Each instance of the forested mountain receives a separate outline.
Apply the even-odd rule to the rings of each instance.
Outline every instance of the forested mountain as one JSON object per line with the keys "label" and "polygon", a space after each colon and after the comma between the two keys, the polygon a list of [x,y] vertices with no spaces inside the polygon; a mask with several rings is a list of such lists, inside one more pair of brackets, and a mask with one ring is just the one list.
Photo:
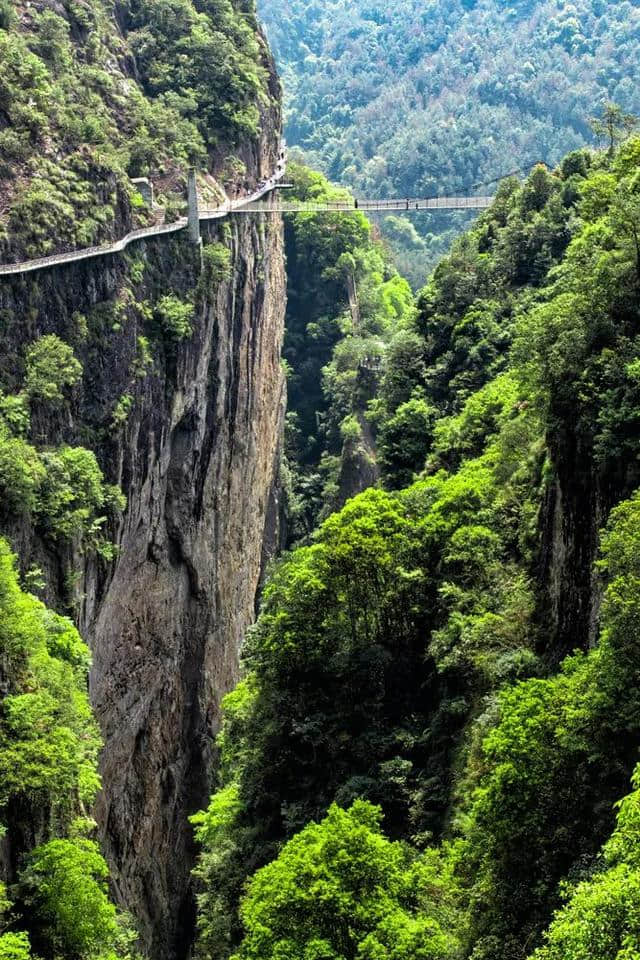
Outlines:
{"label": "forested mountain", "polygon": [[385,349],[381,385],[369,410],[383,457],[383,489],[369,489],[324,521],[311,543],[290,553],[274,570],[264,593],[260,615],[245,647],[245,679],[226,700],[218,791],[195,822],[201,844],[200,951],[203,957],[431,960],[635,960],[640,954],[637,765],[640,747],[638,650],[640,525],[638,447],[640,388],[639,138],[612,152],[571,152],[553,173],[538,166],[524,183],[505,181],[494,204],[454,246],[418,299],[417,310],[401,316]]}
{"label": "forested mountain", "polygon": [[[342,200],[349,191],[403,194],[460,191],[507,168],[544,160],[496,183],[493,205],[471,221],[429,275],[424,270],[464,222],[434,222],[431,236],[392,216],[383,225],[396,257],[361,211],[280,214],[233,207],[177,224],[190,165],[204,200],[247,194],[281,168],[280,83],[251,0],[0,0],[0,260],[14,265],[0,275],[0,960],[640,960],[640,138],[634,133],[640,16],[635,3],[441,0],[274,2],[264,11],[290,86],[290,132],[306,152],[290,155],[288,195],[304,200]],[[134,226],[164,221],[172,232],[137,233],[127,249],[25,267],[24,258],[113,239]],[[397,263],[412,266],[416,297]]]}
{"label": "forested mountain", "polygon": [[[509,4],[493,0],[395,0],[264,0],[258,5],[285,82],[288,140],[303,148],[307,162],[362,196],[422,196],[470,191],[473,185],[540,160],[553,165],[568,151],[593,139],[588,122],[604,101],[615,101],[626,111],[640,112],[637,66],[640,50],[640,9],[632,2],[607,3],[602,0],[518,0]],[[392,222],[384,231],[398,253],[398,263],[418,287],[461,225],[460,217],[415,218],[421,238]]]}

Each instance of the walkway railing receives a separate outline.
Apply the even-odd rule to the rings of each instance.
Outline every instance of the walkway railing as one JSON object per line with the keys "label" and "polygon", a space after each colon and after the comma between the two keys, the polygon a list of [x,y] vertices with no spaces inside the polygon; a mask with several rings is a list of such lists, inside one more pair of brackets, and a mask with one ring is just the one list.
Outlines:
{"label": "walkway railing", "polygon": [[[156,225],[133,230],[117,241],[78,250],[54,254],[19,263],[0,265],[0,276],[4,276],[28,273],[49,267],[121,252],[132,242],[184,230],[188,224],[188,218],[182,217],[172,223]],[[200,211],[199,219],[205,221],[223,218],[236,211],[239,206],[256,201],[275,188],[284,175],[286,167],[286,158],[281,154],[275,172],[269,179],[265,181],[250,195],[232,201],[228,200],[216,208]]]}
{"label": "walkway railing", "polygon": [[316,203],[312,201],[297,201],[255,202],[249,205],[245,200],[241,205],[234,208],[233,213],[285,213],[320,212],[391,211],[458,210],[475,210],[488,208],[494,201],[494,196],[468,196],[464,197],[449,197],[394,199],[388,200],[363,200],[344,202],[328,202]]}
{"label": "walkway railing", "polygon": [[123,251],[132,241],[179,231],[187,227],[187,219],[183,217],[172,223],[137,229],[129,233],[119,240],[106,244],[68,252],[60,253],[31,260],[25,262],[0,266],[0,276],[25,273],[64,263],[68,263]]}

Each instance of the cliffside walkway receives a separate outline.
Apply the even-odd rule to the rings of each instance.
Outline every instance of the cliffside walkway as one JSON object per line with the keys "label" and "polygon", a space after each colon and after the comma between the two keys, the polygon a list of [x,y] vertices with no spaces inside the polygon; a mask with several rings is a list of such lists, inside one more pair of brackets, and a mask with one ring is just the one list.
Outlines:
{"label": "cliffside walkway", "polygon": [[200,209],[194,193],[190,195],[190,217],[182,217],[173,222],[133,230],[120,239],[110,243],[52,255],[12,264],[0,265],[0,277],[23,274],[54,266],[121,252],[132,242],[173,233],[189,228],[193,239],[197,239],[200,231],[197,224],[238,214],[266,214],[304,212],[402,211],[429,210],[475,210],[488,208],[494,197],[484,196],[421,198],[410,198],[386,200],[366,200],[347,202],[317,203],[269,199],[265,202],[262,198],[274,191],[285,174],[286,160],[283,150],[274,175],[260,184],[252,194],[232,200],[228,199],[218,207]]}
{"label": "cliffside walkway", "polygon": [[[177,232],[186,229],[189,225],[189,217],[181,217],[172,223],[156,225],[133,230],[119,240],[107,244],[56,254],[14,264],[0,265],[0,276],[20,274],[36,271],[51,266],[83,260],[123,251],[130,243],[139,240]],[[284,159],[280,159],[274,175],[249,196],[227,201],[218,207],[199,213],[199,219],[205,221],[223,218],[235,212],[239,206],[258,201],[266,194],[273,190],[284,175],[286,165]]]}

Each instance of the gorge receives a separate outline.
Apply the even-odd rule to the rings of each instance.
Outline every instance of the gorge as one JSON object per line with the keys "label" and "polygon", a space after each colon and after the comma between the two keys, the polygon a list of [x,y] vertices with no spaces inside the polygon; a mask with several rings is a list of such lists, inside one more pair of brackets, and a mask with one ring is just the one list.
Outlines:
{"label": "gorge", "polygon": [[[634,4],[567,3],[407,3],[390,12],[377,3],[262,4],[290,92],[286,188],[288,215],[260,212],[200,221],[201,243],[182,230],[152,233],[185,222],[188,173],[195,168],[202,207],[216,210],[262,191],[281,161],[282,91],[252,0],[0,0],[0,261],[8,265],[114,242],[135,230],[151,231],[122,250],[0,277],[0,960],[566,960],[637,960],[640,956],[639,707],[640,147],[631,86],[639,20]],[[310,160],[350,185],[394,196],[413,168],[424,198],[433,182],[465,187],[483,210],[424,235],[400,215],[372,222],[352,193],[307,166]],[[512,63],[511,98],[479,44],[491,26],[505,51],[526,40],[530,66]],[[411,100],[401,114],[411,152],[396,123],[383,138],[384,83],[395,70]],[[496,156],[521,158],[528,143],[553,161],[501,178]],[[486,144],[476,123],[494,111],[502,141]],[[460,146],[454,167],[441,160],[443,142]],[[438,82],[463,81],[468,104]],[[577,90],[552,86],[563,68]],[[431,139],[422,123],[429,108],[437,119]],[[478,195],[494,173],[493,200]],[[593,95],[593,118],[579,113]]]}

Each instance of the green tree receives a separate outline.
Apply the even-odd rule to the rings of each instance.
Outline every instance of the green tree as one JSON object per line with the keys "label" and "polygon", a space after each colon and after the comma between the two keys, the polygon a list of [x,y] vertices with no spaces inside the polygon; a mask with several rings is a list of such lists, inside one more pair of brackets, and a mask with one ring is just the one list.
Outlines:
{"label": "green tree", "polygon": [[115,906],[108,900],[107,889],[108,868],[95,843],[86,839],[79,838],[74,840],[56,839],[32,851],[27,868],[22,872],[20,884],[21,897],[32,913],[32,926],[35,945],[42,945],[49,955],[88,960],[108,957],[122,938]]}
{"label": "green tree", "polygon": [[626,112],[617,104],[609,102],[603,107],[601,115],[591,120],[591,126],[596,136],[607,140],[609,152],[612,156],[616,147],[620,141],[629,136],[638,125],[638,118],[634,115]]}
{"label": "green tree", "polygon": [[250,882],[241,909],[245,935],[233,960],[266,960],[275,956],[292,960],[356,960],[377,960],[383,956],[395,960],[443,960],[457,955],[457,943],[448,926],[453,918],[450,897],[429,861],[416,859],[404,845],[388,841],[380,831],[380,810],[362,801],[356,801],[347,812],[333,805],[322,823],[311,824],[286,844],[276,860],[256,873]]}
{"label": "green tree", "polygon": [[380,461],[384,476],[391,488],[407,486],[412,482],[414,475],[422,469],[432,442],[435,412],[423,397],[416,396],[405,403],[400,405],[392,416],[384,422],[379,439]]}
{"label": "green tree", "polygon": [[55,407],[60,405],[65,398],[65,390],[75,385],[82,375],[82,366],[75,357],[71,347],[54,334],[48,334],[41,337],[26,349],[25,389],[29,397],[45,402]]}
{"label": "green tree", "polygon": [[32,955],[27,934],[22,932],[9,932],[0,934],[0,960],[32,960]]}

